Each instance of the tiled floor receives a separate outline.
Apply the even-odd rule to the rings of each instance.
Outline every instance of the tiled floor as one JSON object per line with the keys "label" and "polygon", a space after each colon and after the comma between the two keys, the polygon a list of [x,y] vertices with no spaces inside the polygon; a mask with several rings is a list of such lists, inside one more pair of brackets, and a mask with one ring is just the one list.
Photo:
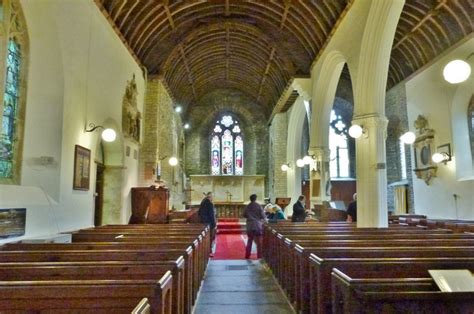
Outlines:
{"label": "tiled floor", "polygon": [[289,304],[286,298],[269,272],[264,265],[263,261],[255,260],[211,260],[208,266],[207,271],[194,312],[195,314],[214,313],[238,314],[269,313],[273,314],[286,313],[295,313]]}

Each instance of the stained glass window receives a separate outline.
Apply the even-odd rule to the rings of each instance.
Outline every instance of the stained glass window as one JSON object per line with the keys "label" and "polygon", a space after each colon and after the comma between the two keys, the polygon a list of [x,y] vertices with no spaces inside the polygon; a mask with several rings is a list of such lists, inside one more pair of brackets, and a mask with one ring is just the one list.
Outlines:
{"label": "stained glass window", "polygon": [[15,120],[18,110],[19,75],[21,60],[20,48],[14,39],[10,39],[8,43],[8,47],[6,65],[6,78],[4,94],[4,106],[2,120],[2,127],[0,137],[0,178],[11,178],[13,174],[14,146],[15,132]]}
{"label": "stained glass window", "polygon": [[349,159],[347,137],[348,132],[347,127],[343,121],[340,115],[337,115],[334,110],[332,110],[330,119],[329,136],[330,160],[330,177],[349,177]]}
{"label": "stained glass window", "polygon": [[211,137],[211,175],[243,175],[244,155],[244,144],[239,122],[229,115],[224,115],[216,121]]}

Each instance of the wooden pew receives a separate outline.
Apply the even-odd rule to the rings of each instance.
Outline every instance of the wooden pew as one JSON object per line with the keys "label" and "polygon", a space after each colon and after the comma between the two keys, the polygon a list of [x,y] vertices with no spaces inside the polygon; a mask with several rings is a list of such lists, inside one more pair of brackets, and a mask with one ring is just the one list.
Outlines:
{"label": "wooden pew", "polygon": [[349,313],[434,313],[456,313],[465,314],[472,313],[474,308],[474,292],[442,292],[438,289],[433,280],[424,274],[419,274],[424,277],[418,277],[411,271],[405,273],[399,272],[397,277],[388,278],[396,274],[391,274],[387,272],[365,273],[361,274],[356,271],[333,269],[332,276],[332,313],[336,314]]}
{"label": "wooden pew", "polygon": [[173,313],[184,313],[185,309],[184,290],[184,259],[180,256],[177,260],[145,262],[82,262],[56,263],[0,263],[0,277],[2,281],[41,281],[64,280],[158,280],[166,271],[171,271],[173,282],[171,291],[172,295],[172,305]]}
{"label": "wooden pew", "polygon": [[135,307],[131,313],[134,314],[151,314],[151,307],[149,302],[147,298],[143,298],[136,307]]}
{"label": "wooden pew", "polygon": [[171,294],[172,282],[171,272],[167,272],[158,280],[70,280],[38,281],[0,281],[0,309],[7,313],[57,312],[68,313],[130,313],[140,300],[145,297],[149,300],[152,313],[172,314],[172,298]]}
{"label": "wooden pew", "polygon": [[11,262],[97,262],[109,261],[140,262],[150,261],[150,262],[176,260],[183,259],[183,289],[184,309],[186,313],[189,313],[195,300],[195,296],[199,287],[196,287],[196,277],[193,272],[192,249],[191,247],[179,249],[151,247],[147,244],[131,244],[112,243],[95,245],[89,244],[10,244],[3,246],[0,252],[0,263]]}
{"label": "wooden pew", "polygon": [[425,258],[327,258],[323,259],[311,254],[310,259],[311,293],[311,312],[324,313],[331,313],[331,290],[326,288],[331,287],[331,272],[333,268],[343,269],[362,269],[365,271],[374,270],[392,272],[404,270],[405,271],[419,272],[428,269],[469,269],[474,268],[474,257]]}

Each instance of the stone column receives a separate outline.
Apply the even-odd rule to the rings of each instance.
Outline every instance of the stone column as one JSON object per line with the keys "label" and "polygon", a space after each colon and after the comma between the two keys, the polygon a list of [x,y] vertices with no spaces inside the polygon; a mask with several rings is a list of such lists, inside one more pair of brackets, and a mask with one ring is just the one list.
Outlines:
{"label": "stone column", "polygon": [[[288,121],[286,113],[277,113],[275,116],[270,127],[270,135],[272,143],[272,147],[270,152],[272,160],[270,161],[273,166],[271,170],[271,183],[273,187],[273,192],[270,196],[272,199],[276,197],[285,197],[288,195],[287,184],[287,173],[281,170],[281,165],[288,162],[287,157],[287,143]],[[294,168],[294,165],[290,166]]]}
{"label": "stone column", "polygon": [[[330,151],[328,147],[310,147],[308,152],[310,156],[313,156],[313,162],[310,166],[310,191],[311,207],[314,204],[320,204],[324,201],[328,201],[331,199],[330,192],[330,182],[329,163]],[[315,189],[319,191],[318,194],[312,194]],[[319,184],[319,190],[317,187]]]}
{"label": "stone column", "polygon": [[388,121],[384,115],[380,114],[370,114],[355,116],[352,123],[357,124],[363,127],[364,133],[360,138],[356,139],[356,161],[357,183],[357,227],[388,227],[387,194],[386,155],[385,142],[386,138]]}

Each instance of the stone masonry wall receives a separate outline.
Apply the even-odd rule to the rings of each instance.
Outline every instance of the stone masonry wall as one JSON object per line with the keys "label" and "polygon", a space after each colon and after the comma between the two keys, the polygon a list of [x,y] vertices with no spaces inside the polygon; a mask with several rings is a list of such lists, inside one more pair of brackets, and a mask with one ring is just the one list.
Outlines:
{"label": "stone masonry wall", "polygon": [[[287,162],[286,158],[287,152],[288,122],[288,113],[278,113],[273,119],[270,128],[270,143],[269,152],[270,150],[269,159],[269,185],[268,189],[269,193],[269,197],[273,200],[277,197],[286,197],[287,193],[287,181],[286,172],[281,171],[281,165]],[[296,165],[292,165],[293,168]]]}
{"label": "stone masonry wall", "polygon": [[[160,79],[150,79],[147,84],[147,91],[145,100],[144,119],[144,135],[143,144],[140,153],[140,183],[145,186],[155,183],[156,177],[154,172],[158,163],[160,165],[161,173],[161,179],[170,190],[170,207],[181,208],[185,197],[184,191],[185,187],[182,158],[184,158],[181,146],[184,142],[184,138],[181,117],[174,110],[174,103]],[[181,162],[175,167],[171,167],[168,162],[168,159],[173,156],[177,157]]]}
{"label": "stone masonry wall", "polygon": [[386,96],[385,111],[386,116],[389,121],[387,131],[386,150],[387,180],[388,186],[387,191],[388,211],[394,211],[394,187],[389,185],[398,183],[407,185],[407,198],[408,212],[414,213],[414,201],[412,177],[413,173],[412,169],[410,149],[414,149],[409,145],[405,145],[405,155],[407,171],[407,179],[402,181],[399,138],[403,133],[409,130],[407,110],[407,105],[405,84],[399,84],[387,92]]}

